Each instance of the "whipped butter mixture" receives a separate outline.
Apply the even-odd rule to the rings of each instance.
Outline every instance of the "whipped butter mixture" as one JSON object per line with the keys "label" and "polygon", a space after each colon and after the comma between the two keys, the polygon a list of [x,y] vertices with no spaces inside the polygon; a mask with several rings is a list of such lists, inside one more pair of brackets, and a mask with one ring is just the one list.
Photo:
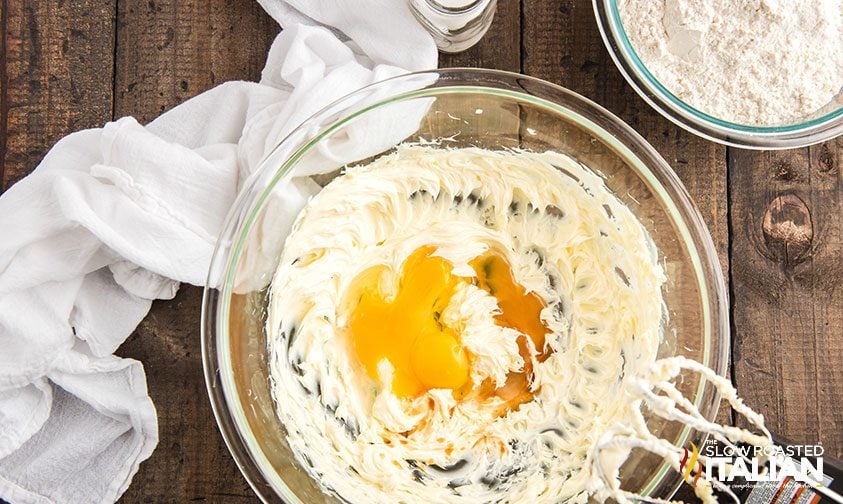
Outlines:
{"label": "whipped butter mixture", "polygon": [[405,146],[367,165],[349,168],[314,197],[300,214],[289,237],[272,284],[268,328],[273,393],[294,454],[326,490],[352,502],[537,502],[583,501],[590,495],[626,500],[617,483],[617,469],[635,445],[652,450],[678,468],[679,450],[647,432],[641,413],[643,403],[662,416],[733,438],[740,437],[658,401],[652,389],[655,382],[670,396],[670,380],[691,363],[656,361],[663,311],[661,288],[665,278],[652,242],[635,216],[608,191],[600,177],[566,155]]}

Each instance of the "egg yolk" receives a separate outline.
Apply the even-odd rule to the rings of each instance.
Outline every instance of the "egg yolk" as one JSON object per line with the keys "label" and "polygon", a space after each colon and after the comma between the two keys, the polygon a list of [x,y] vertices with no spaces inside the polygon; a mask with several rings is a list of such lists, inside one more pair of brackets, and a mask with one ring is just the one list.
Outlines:
{"label": "egg yolk", "polygon": [[[352,304],[349,326],[353,349],[371,378],[380,380],[379,365],[385,358],[392,366],[392,390],[398,397],[413,398],[431,389],[451,389],[456,398],[496,395],[504,399],[507,409],[532,399],[529,384],[532,369],[529,358],[529,348],[525,337],[529,337],[536,348],[542,352],[547,331],[539,316],[545,304],[537,295],[528,292],[514,280],[508,261],[498,253],[490,252],[476,258],[470,263],[476,274],[475,279],[452,275],[452,266],[447,260],[433,255],[435,247],[422,247],[413,252],[402,265],[397,284],[386,266],[377,266],[364,271],[352,283],[350,290]],[[497,389],[488,381],[475,389],[469,379],[472,355],[462,346],[460,335],[439,320],[460,283],[473,283],[496,298],[501,312],[496,317],[497,324],[515,329],[524,335],[518,337],[519,350],[525,359],[525,369],[509,374],[505,385]]]}

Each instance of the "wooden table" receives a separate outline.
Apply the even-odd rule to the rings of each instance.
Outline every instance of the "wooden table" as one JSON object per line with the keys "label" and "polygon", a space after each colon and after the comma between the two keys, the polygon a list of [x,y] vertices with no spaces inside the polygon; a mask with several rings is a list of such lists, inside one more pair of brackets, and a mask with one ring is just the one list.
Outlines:
{"label": "wooden table", "polygon": [[[677,171],[694,198],[711,231],[732,292],[732,376],[746,402],[764,414],[772,431],[798,442],[822,442],[827,451],[843,459],[843,369],[843,227],[840,165],[843,160],[843,138],[813,147],[777,153],[728,149],[686,133],[651,110],[623,80],[603,48],[589,0],[501,0],[493,27],[480,45],[465,53],[441,58],[441,66],[480,66],[520,72],[561,84],[607,107],[646,137]],[[145,122],[185,100],[228,79],[258,79],[269,45],[280,28],[251,0],[0,0],[0,181],[6,189],[34,168],[51,145],[65,134],[130,114]],[[200,288],[184,286],[173,301],[155,303],[149,316],[117,353],[143,361],[159,418],[160,446],[142,466],[122,502],[257,502],[232,461],[217,430],[205,392],[200,362],[199,332]]]}

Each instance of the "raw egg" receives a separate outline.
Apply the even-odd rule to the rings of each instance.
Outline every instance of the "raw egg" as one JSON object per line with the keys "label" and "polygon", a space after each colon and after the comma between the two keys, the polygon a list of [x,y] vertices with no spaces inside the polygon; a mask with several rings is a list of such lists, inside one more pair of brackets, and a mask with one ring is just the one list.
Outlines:
{"label": "raw egg", "polygon": [[[541,353],[547,331],[539,315],[546,304],[534,293],[528,293],[513,277],[510,265],[501,254],[490,251],[470,261],[477,277],[463,277],[452,274],[452,264],[445,259],[434,255],[435,247],[423,247],[414,251],[402,264],[397,283],[384,265],[367,269],[354,279],[349,290],[352,298],[349,328],[354,352],[370,377],[380,382],[379,364],[385,359],[391,364],[392,372],[391,382],[392,392],[400,397],[414,398],[431,389],[451,389],[456,398],[496,395],[503,398],[509,409],[531,399],[529,388],[531,369],[527,336]],[[441,315],[461,283],[473,283],[497,299],[500,312],[495,318],[497,324],[515,329],[523,335],[518,337],[519,349],[526,362],[523,370],[509,374],[506,385],[497,390],[487,382],[474,390],[469,379],[472,356],[462,345],[460,334],[440,321]]]}

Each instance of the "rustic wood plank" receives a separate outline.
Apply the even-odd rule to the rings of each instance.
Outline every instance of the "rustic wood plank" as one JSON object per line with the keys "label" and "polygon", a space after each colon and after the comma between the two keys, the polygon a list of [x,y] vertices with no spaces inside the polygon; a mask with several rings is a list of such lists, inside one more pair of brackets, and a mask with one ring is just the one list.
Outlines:
{"label": "rustic wood plank", "polygon": [[[237,79],[258,80],[269,46],[279,31],[279,26],[264,13],[257,2],[232,0],[119,0],[116,57],[115,116],[132,115],[145,123],[187,99],[225,81]],[[158,412],[160,442],[151,458],[142,465],[120,502],[259,502],[237,469],[219,434],[206,393],[201,365],[199,323],[201,289],[184,285],[173,302],[156,302],[148,316],[117,354],[144,362],[150,393]]]}
{"label": "rustic wood plank", "polygon": [[159,443],[150,459],[142,463],[121,502],[229,502],[233,501],[258,502],[227,450],[215,422],[205,388],[201,360],[200,334],[198,317],[201,307],[202,289],[184,285],[173,301],[155,303],[152,310],[129,339],[119,348],[118,355],[138,359],[144,364],[150,394],[156,406],[159,425]]}
{"label": "rustic wood plank", "polygon": [[[468,67],[492,68],[519,73],[521,64],[520,53],[520,9],[517,2],[498,2],[497,10],[489,30],[477,44],[464,52],[453,54],[439,53],[439,68]],[[484,146],[491,148],[499,148],[503,145],[510,147],[518,147],[520,143],[521,125],[518,105],[513,103],[501,105],[487,95],[442,97],[455,116],[459,117],[469,125],[468,129],[477,133],[476,135],[460,134],[459,138],[468,145]],[[427,137],[450,136],[454,132],[447,127],[445,132],[438,128],[439,121],[435,120],[428,121],[429,129],[424,131],[423,136]],[[483,134],[489,127],[499,133],[491,141]],[[482,116],[474,113],[478,108],[486,111]]]}
{"label": "rustic wood plank", "polygon": [[6,0],[0,0],[0,195],[5,188],[4,181],[5,156],[6,150],[7,122],[8,115],[7,106],[7,95],[8,85],[6,55],[7,21],[7,17],[8,9],[6,5]]}
{"label": "rustic wood plank", "polygon": [[521,15],[519,3],[512,1],[499,1],[493,22],[488,31],[477,45],[462,53],[452,54],[440,53],[439,68],[453,67],[478,67],[491,68],[515,72],[520,72],[521,68]]}
{"label": "rustic wood plank", "polygon": [[822,442],[828,454],[843,456],[843,373],[843,291],[839,287],[843,281],[843,217],[843,188],[840,183],[840,164],[843,159],[843,138],[814,147],[782,152],[755,152],[729,149],[732,228],[732,276],[734,287],[735,352],[734,357],[735,380],[745,396],[763,414],[773,432],[799,443]]}
{"label": "rustic wood plank", "polygon": [[225,81],[242,79],[259,80],[269,46],[279,31],[278,25],[254,1],[224,0],[201,1],[155,0],[119,0],[116,58],[115,116],[132,115],[143,123],[149,122],[165,111],[195,95]]}
{"label": "rustic wood plank", "polygon": [[32,170],[51,146],[64,135],[79,129],[99,126],[111,119],[115,0],[78,0],[63,2],[44,0],[25,2],[5,0],[3,4],[2,21],[3,53],[0,88],[0,128],[3,132],[0,141],[0,190],[8,187]]}

